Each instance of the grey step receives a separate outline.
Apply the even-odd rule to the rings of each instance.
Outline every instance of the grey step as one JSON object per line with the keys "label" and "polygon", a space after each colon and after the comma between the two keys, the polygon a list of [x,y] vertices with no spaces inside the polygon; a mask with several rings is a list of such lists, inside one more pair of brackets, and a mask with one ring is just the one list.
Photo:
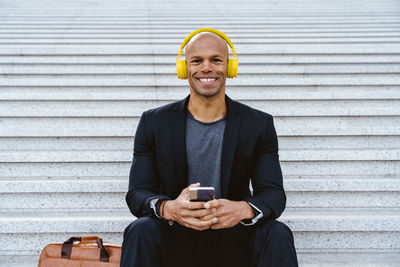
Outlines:
{"label": "grey step", "polygon": [[[21,151],[7,150],[2,150],[0,153],[0,163],[56,163],[60,162],[65,163],[70,162],[74,163],[79,162],[90,162],[88,163],[101,162],[109,163],[116,162],[131,162],[132,158],[132,150],[121,150],[62,150],[58,151],[48,150],[25,150]],[[279,155],[280,161],[286,162],[287,161],[313,162],[328,161],[400,161],[400,149],[342,149],[335,150],[331,149],[329,150],[280,150]]]}
{"label": "grey step", "polygon": [[[5,45],[16,44],[14,45],[29,44],[35,45],[50,44],[78,44],[87,45],[85,44],[102,45],[107,44],[111,45],[118,44],[116,45],[125,44],[148,44],[146,45],[158,44],[162,45],[169,44],[174,44],[179,45],[182,40],[180,39],[166,41],[165,39],[131,39],[111,38],[106,40],[97,38],[93,39],[66,39],[58,38],[54,39],[36,38],[25,38],[18,39],[12,38],[4,39],[6,38],[0,38],[0,44]],[[334,43],[341,44],[352,44],[357,43],[361,44],[366,43],[374,43],[378,44],[385,43],[397,43],[400,41],[400,37],[358,37],[354,38],[348,37],[338,38],[340,37],[332,38],[328,37],[316,38],[275,38],[271,39],[267,38],[260,38],[246,39],[242,40],[238,38],[234,40],[236,45],[241,44],[263,44],[267,45],[272,44],[330,44]]]}
{"label": "grey step", "polygon": [[[77,193],[73,192],[35,193],[1,193],[0,212],[22,211],[47,211],[49,214],[57,212],[93,211],[93,210],[106,212],[111,211],[128,209],[125,200],[128,182],[126,180],[123,192],[114,193],[104,192],[93,192]],[[332,211],[353,209],[368,210],[372,213],[376,211],[387,210],[400,210],[399,196],[400,191],[392,189],[382,192],[376,192],[371,189],[371,191],[358,191],[354,192],[346,191],[329,191],[325,192],[311,191],[286,191],[287,198],[286,209],[288,212],[294,210],[302,209]]]}
{"label": "grey step", "polygon": [[398,21],[388,22],[374,22],[332,23],[318,23],[306,22],[300,23],[290,22],[286,23],[272,22],[261,22],[257,23],[251,22],[246,23],[240,22],[233,23],[225,22],[208,22],[194,24],[184,23],[183,22],[167,24],[163,22],[153,22],[145,21],[141,23],[105,23],[95,22],[77,23],[73,26],[71,22],[57,23],[52,22],[38,23],[10,23],[1,27],[4,29],[24,29],[23,31],[30,29],[65,29],[72,30],[79,29],[83,30],[92,29],[132,29],[134,30],[146,28],[150,30],[163,30],[161,29],[172,30],[178,28],[185,29],[185,34],[187,35],[194,30],[200,28],[215,28],[224,32],[227,28],[231,28],[230,25],[234,26],[239,30],[243,31],[247,29],[268,30],[274,29],[278,31],[298,29],[319,30],[341,30],[346,29],[354,31],[359,31],[360,29],[369,30],[376,30],[381,28],[395,30],[400,24]]}
{"label": "grey step", "polygon": [[[36,180],[26,180],[14,179],[0,180],[0,194],[3,201],[0,204],[0,212],[15,211],[47,210],[52,213],[57,212],[92,210],[126,210],[125,196],[128,188],[128,179],[86,179],[82,179]],[[303,209],[328,210],[359,209],[374,210],[383,209],[400,210],[400,202],[398,197],[400,190],[400,178],[382,178],[378,179],[364,178],[323,178],[319,179],[295,178],[284,178],[284,184],[287,196],[287,210]]]}
{"label": "grey step", "polygon": [[[370,250],[364,249],[297,249],[297,255],[300,267],[357,267],[361,266],[366,267],[397,267],[400,260],[400,251],[395,249],[375,249]],[[37,267],[39,256],[39,251],[35,252],[28,251],[20,255],[5,255],[1,256],[0,267]],[[57,236],[58,240],[51,242],[58,242],[66,240],[67,237]]]}
{"label": "grey step", "polygon": [[[58,179],[52,180],[40,178],[34,180],[10,179],[0,180],[0,194],[41,193],[127,193],[128,178],[108,177],[110,178],[102,178]],[[359,178],[355,177],[303,178],[286,178],[284,175],[284,186],[286,192],[317,192],[321,193],[326,192],[395,192],[400,191],[400,177],[392,178]]]}
{"label": "grey step", "polygon": [[[117,65],[112,64],[96,65],[87,65],[81,64],[67,65],[63,64],[19,65],[5,65],[0,64],[0,75],[48,75],[52,74],[61,75],[74,75],[87,74],[95,75],[104,74],[109,75],[114,74],[118,75],[123,74],[137,75],[141,74],[160,75],[176,75],[175,62],[171,60],[170,64],[156,65],[131,64]],[[374,64],[344,64],[310,65],[302,65],[282,64],[273,66],[267,63],[262,64],[240,64],[240,74],[250,74],[254,75],[263,74],[267,75],[274,74],[278,75],[299,74],[371,74],[400,74],[400,63],[382,64],[384,63]]]}
{"label": "grey step", "polygon": [[[96,27],[96,25],[84,26],[70,26],[68,27],[64,25],[60,26],[55,25],[0,25],[0,33],[5,34],[74,34],[141,34],[148,36],[155,33],[160,34],[166,34],[171,33],[184,36],[188,35],[195,28],[185,28],[184,24],[177,28],[164,28],[157,26],[149,26],[149,28],[137,27],[133,26],[128,28],[127,27],[102,25],[101,27]],[[229,36],[245,33],[251,36],[258,36],[266,34],[337,34],[349,34],[354,33],[355,35],[360,34],[375,33],[380,34],[389,33],[396,33],[396,27],[383,27],[380,25],[353,28],[349,27],[335,27],[315,28],[303,27],[294,29],[290,27],[258,27],[255,25],[252,27],[240,27],[239,24],[236,30],[226,26],[218,27],[218,29],[224,32]]]}
{"label": "grey step", "polygon": [[[133,149],[134,143],[134,139],[131,135],[130,137],[71,137],[73,138],[65,137],[34,138],[14,137],[4,137],[0,138],[0,150],[55,150],[69,149],[73,150],[80,149],[85,149],[89,150],[94,148],[102,150],[113,150],[111,149],[122,150]],[[381,140],[377,143],[385,143],[389,146],[392,140]],[[365,140],[360,142],[365,144]]]}
{"label": "grey step", "polygon": [[[389,211],[371,212],[370,211],[356,211],[324,212],[314,213],[307,211],[298,211],[286,212],[279,220],[285,223],[294,231],[296,247],[300,249],[323,248],[333,249],[338,248],[393,249],[399,249],[400,229],[399,212]],[[43,240],[51,233],[88,233],[93,232],[121,234],[125,227],[135,219],[129,214],[107,212],[107,214],[95,212],[82,214],[78,213],[62,213],[52,214],[36,212],[34,215],[26,213],[5,213],[0,220],[0,235],[6,244],[12,240],[11,246],[1,250],[37,250],[41,248]],[[30,244],[25,244],[28,236],[32,237],[39,234],[45,237],[39,239],[29,238]]]}
{"label": "grey step", "polygon": [[363,249],[365,250],[347,248],[345,249],[328,249],[324,250],[308,249],[303,249],[297,250],[298,256],[299,266],[304,267],[361,267],[359,266],[368,267],[396,267],[400,261],[400,252],[395,249],[389,249],[371,250]]}
{"label": "grey step", "polygon": [[[124,13],[128,10],[136,10],[150,12],[153,10],[153,12],[157,11],[164,14],[178,13],[177,7],[181,7],[185,11],[195,7],[199,9],[199,13],[206,10],[218,10],[222,7],[226,7],[227,1],[218,2],[210,7],[206,5],[207,1],[199,1],[189,0],[182,6],[180,2],[172,1],[163,2],[157,1],[149,3],[145,2],[136,2],[122,1],[108,2],[100,1],[98,5],[94,5],[89,1],[74,1],[68,2],[59,0],[57,4],[49,1],[42,2],[42,5],[35,5],[30,2],[25,2],[17,1],[4,6],[11,8],[18,8],[19,11],[25,11],[25,9],[40,10],[40,7],[44,6],[49,10],[66,10],[77,11],[73,8],[78,6],[82,8],[80,11],[81,14],[87,11],[98,11],[111,12],[116,11]],[[375,0],[364,2],[358,0],[350,2],[340,1],[330,2],[326,1],[317,1],[313,6],[303,5],[298,1],[284,2],[279,5],[272,1],[265,2],[253,1],[248,1],[253,5],[243,6],[233,5],[229,6],[229,10],[241,10],[244,12],[260,12],[260,6],[270,8],[269,11],[274,13],[283,12],[286,8],[291,11],[298,10],[298,12],[310,12],[317,13],[321,11],[341,13],[341,11],[353,14],[361,13],[366,11],[375,12],[388,9],[389,12],[391,7],[396,7],[395,2],[387,1],[380,2]],[[117,3],[117,5],[113,5],[110,3]],[[258,6],[254,3],[261,3]],[[43,5],[48,3],[48,5]]]}
{"label": "grey step", "polygon": [[[134,136],[139,119],[138,117],[119,117],[99,118],[95,117],[91,118],[84,117],[78,118],[33,118],[26,117],[22,118],[0,118],[0,136],[5,137],[107,137],[122,137]],[[370,135],[374,136],[379,135],[400,135],[400,119],[398,116],[386,117],[373,116],[369,117],[281,117],[275,116],[274,123],[278,134],[282,136],[351,136]]]}
{"label": "grey step", "polygon": [[[101,150],[124,150],[133,149],[134,143],[134,136],[122,137],[103,137],[98,137],[4,137],[0,138],[0,150],[89,150],[95,148]],[[284,150],[287,149],[400,149],[399,136],[330,136],[280,136],[278,133],[279,148]]]}
{"label": "grey step", "polygon": [[[142,112],[172,102],[168,101],[152,100],[154,101],[2,101],[0,107],[0,117],[105,117],[122,117],[141,116]],[[280,100],[240,101],[243,103],[257,109],[279,116],[301,117],[306,116],[323,116],[327,117],[344,116],[400,116],[400,99],[398,100],[327,100],[323,101],[319,100],[308,100],[298,101]]]}
{"label": "grey step", "polygon": [[[39,176],[52,178],[53,177],[108,177],[113,176],[128,177],[131,165],[130,162],[95,162],[88,162],[84,163],[78,162],[49,162],[31,163],[27,162],[17,163],[0,163],[0,177],[4,177],[34,179]],[[396,177],[400,175],[399,165],[399,161],[374,161],[376,160],[366,161],[363,160],[359,161],[310,161],[296,161],[281,161],[281,167],[284,175],[299,177],[308,176],[320,177],[321,176],[373,176]]]}
{"label": "grey step", "polygon": [[[167,17],[154,17],[150,19],[149,17],[140,17],[130,16],[126,17],[104,16],[89,16],[71,17],[73,16],[60,17],[20,16],[15,15],[10,17],[3,21],[4,25],[19,25],[23,24],[34,25],[92,25],[96,23],[110,25],[123,25],[130,24],[139,25],[149,23],[152,25],[172,25],[181,24],[186,27],[195,24],[203,24],[205,16],[199,17],[182,16],[174,17],[171,15]],[[361,17],[351,16],[321,17],[310,16],[308,17],[280,17],[256,15],[251,17],[245,15],[238,17],[233,16],[221,18],[215,17],[215,14],[210,14],[213,23],[226,25],[227,23],[238,24],[242,26],[254,24],[254,25],[271,24],[281,25],[322,24],[352,25],[353,24],[371,24],[376,23],[376,24],[399,23],[398,17],[392,15],[380,16],[365,16]],[[232,30],[226,32],[226,34],[231,34]],[[176,32],[183,32],[180,28]]]}
{"label": "grey step", "polygon": [[[129,25],[157,25],[174,26],[181,25],[187,27],[198,25],[205,24],[204,18],[207,18],[210,23],[221,25],[236,25],[243,27],[250,25],[294,25],[350,25],[359,24],[363,25],[378,24],[394,24],[399,23],[398,17],[391,14],[380,15],[359,16],[345,15],[347,16],[323,17],[316,13],[305,16],[284,16],[278,17],[277,14],[268,16],[264,13],[252,13],[250,14],[242,13],[240,17],[231,15],[223,18],[217,16],[219,12],[211,12],[207,15],[200,15],[192,16],[180,13],[180,17],[172,14],[165,16],[150,15],[146,16],[137,12],[136,14],[132,13],[129,17],[121,13],[121,17],[116,17],[111,13],[99,14],[96,16],[89,16],[81,15],[77,17],[69,16],[60,17],[42,16],[38,14],[35,16],[24,16],[24,14],[17,14],[5,16],[3,20],[4,25],[18,25],[22,24],[39,25],[64,25],[68,24],[73,25]],[[183,28],[175,27],[181,30]]]}
{"label": "grey step", "polygon": [[[0,55],[102,55],[106,54],[119,55],[152,54],[156,55],[161,54],[171,54],[175,55],[180,46],[167,44],[162,46],[158,45],[105,45],[53,45],[2,45],[0,48]],[[238,54],[275,54],[322,54],[326,55],[343,54],[400,54],[400,43],[382,44],[292,44],[273,44],[267,45],[251,44],[239,44],[235,46],[236,50]]]}
{"label": "grey step", "polygon": [[[189,94],[188,84],[175,87],[161,86],[152,86],[136,87],[132,86],[120,87],[65,87],[61,86],[47,87],[34,87],[30,86],[8,87],[1,87],[0,94],[0,100],[60,100],[64,101],[71,100],[144,100],[179,100]],[[265,85],[264,87],[248,86],[228,86],[227,93],[231,98],[239,101],[244,100],[349,100],[364,100],[368,99],[375,100],[400,99],[400,86],[352,86],[351,90],[346,86],[275,86]]]}
{"label": "grey step", "polygon": [[[115,74],[109,75],[30,75],[0,75],[0,86],[95,86],[156,86],[160,85],[165,86],[188,86],[187,81],[179,80],[176,78],[175,67],[171,66],[171,75],[153,75],[155,74],[141,75],[137,74],[133,75],[119,75]],[[396,74],[334,74],[311,74],[275,75],[271,74],[267,75],[260,75],[242,74],[238,73],[238,79],[227,81],[227,86],[261,86],[265,85],[274,86],[340,86],[377,85],[382,86],[400,85],[400,75]]]}
{"label": "grey step", "polygon": [[[72,64],[90,64],[97,65],[101,64],[106,65],[112,64],[116,65],[141,64],[145,67],[152,64],[156,67],[161,64],[168,66],[175,64],[178,51],[177,49],[175,54],[164,55],[160,54],[156,55],[141,54],[125,55],[61,55],[44,55],[40,56],[34,55],[26,55],[22,56],[18,55],[0,55],[0,64],[16,64],[16,66],[24,66],[24,64],[34,64],[38,65],[47,64],[61,64],[65,65]],[[294,53],[286,53],[282,55],[273,55],[260,53],[256,55],[252,54],[239,54],[240,71],[243,64],[253,65],[258,64],[267,64],[270,66],[279,66],[283,64],[289,64],[292,66],[296,66],[300,64],[317,64],[317,66],[324,66],[321,64],[396,64],[400,63],[399,57],[393,57],[393,55],[377,54],[350,55],[342,54],[337,54],[333,55],[325,54],[318,55],[318,54],[303,55]]]}
{"label": "grey step", "polygon": [[[150,30],[137,30],[124,33],[117,32],[105,31],[100,33],[96,31],[92,33],[88,32],[83,33],[77,32],[77,33],[53,31],[54,32],[44,32],[42,33],[36,30],[28,30],[25,32],[20,32],[18,27],[15,32],[3,32],[0,26],[0,36],[2,40],[7,39],[21,39],[25,38],[30,39],[34,39],[38,38],[55,40],[60,39],[95,39],[100,40],[113,38],[118,39],[132,39],[130,40],[144,39],[148,41],[155,39],[172,40],[178,42],[182,42],[182,38],[186,33],[186,31],[174,31],[166,32]],[[351,39],[360,38],[400,37],[399,33],[395,31],[391,32],[355,32],[351,33],[347,32],[338,32],[334,31],[320,32],[288,32],[282,33],[260,29],[258,32],[248,32],[244,31],[240,32],[232,32],[226,31],[225,33],[231,40],[247,40],[250,42],[262,38],[266,39],[285,38],[347,38]],[[32,21],[28,24],[31,25]],[[101,19],[104,21],[107,19]]]}
{"label": "grey step", "polygon": [[[181,5],[171,6],[166,6],[163,10],[161,6],[153,6],[155,7],[146,6],[141,8],[137,7],[129,9],[125,4],[120,4],[121,8],[123,6],[127,8],[123,10],[112,7],[108,9],[95,9],[91,8],[85,9],[83,6],[79,5],[80,10],[78,15],[86,17],[92,16],[96,17],[109,16],[115,16],[120,15],[125,17],[142,16],[146,15],[150,18],[159,16],[166,16],[166,12],[170,16],[174,18],[178,17],[183,14],[190,14],[190,13],[194,7],[197,13],[193,18],[200,17],[214,19],[222,13],[217,13],[215,9],[211,10],[208,7],[202,8],[197,5],[183,9]],[[282,9],[276,10],[271,6],[257,5],[255,2],[252,9],[246,9],[246,10],[234,8],[230,9],[231,13],[236,13],[240,12],[244,17],[253,15],[257,16],[262,15],[268,17],[268,15],[280,15],[290,17],[289,14],[303,17],[312,16],[321,16],[325,14],[329,16],[335,14],[341,16],[346,15],[350,17],[365,16],[371,16],[371,14],[376,16],[395,15],[394,10],[395,6],[376,7],[374,10],[372,6],[368,6],[368,9],[359,10],[359,12],[354,12],[347,9],[335,9],[329,10],[325,8],[320,10],[313,6],[314,9],[306,10],[302,7],[294,10],[293,7],[287,7],[287,10]],[[75,9],[71,9],[69,5],[63,6],[60,5],[56,8],[45,7],[45,10],[32,7],[17,10],[15,9],[8,9],[7,16],[28,16],[31,14],[40,15],[48,17],[59,17],[76,14],[76,5]],[[221,10],[227,10],[226,6],[220,7]],[[51,15],[44,11],[51,11]],[[360,8],[359,4],[357,7],[351,7],[354,8]],[[154,12],[150,10],[154,8]]]}
{"label": "grey step", "polygon": [[[113,193],[107,193],[103,192],[99,193],[81,193],[60,192],[56,193],[21,193],[1,194],[2,202],[0,202],[0,213],[9,212],[21,212],[46,211],[49,215],[50,218],[52,213],[63,212],[90,212],[95,211],[107,213],[119,210],[129,212],[127,205],[125,201],[126,192]],[[379,203],[374,207],[378,207],[382,208],[382,204],[390,204],[393,202],[392,197],[384,203]],[[378,198],[371,197],[370,200],[374,200]],[[357,207],[355,204],[352,208]],[[126,191],[128,182],[126,183]]]}
{"label": "grey step", "polygon": [[[213,14],[198,16],[192,16],[185,14],[175,17],[171,14],[165,16],[155,16],[151,18],[151,23],[157,23],[172,24],[179,23],[186,24],[190,18],[190,23],[204,23],[203,19],[206,17],[213,18],[213,22],[225,23],[229,22],[234,23],[242,22],[244,24],[252,23],[257,24],[261,22],[278,23],[309,23],[311,22],[316,24],[321,23],[349,23],[394,22],[394,23],[399,22],[396,15],[376,16],[372,15],[359,17],[355,16],[343,16],[337,15],[333,17],[327,16],[308,16],[286,17],[274,15],[269,16],[253,14],[251,17],[252,21],[249,22],[249,16],[244,15],[239,17],[231,15],[225,16],[223,18],[217,17]],[[150,21],[149,16],[139,16],[139,14],[134,14],[131,16],[91,16],[73,16],[69,15],[57,17],[47,16],[31,16],[27,15],[13,16],[8,16],[4,24],[29,23],[35,24],[64,23],[71,21],[71,24],[89,23],[90,24],[94,22],[105,23],[109,25],[114,23],[118,24],[122,22],[139,24]],[[177,31],[182,30],[178,28]]]}
{"label": "grey step", "polygon": [[[46,212],[40,212],[36,211],[33,213],[19,213],[11,212],[2,214],[1,222],[0,234],[16,233],[14,234],[31,233],[84,232],[93,232],[95,228],[99,232],[117,233],[122,231],[126,226],[136,218],[127,211],[108,212],[106,213],[97,211],[93,212],[58,213],[50,214]],[[393,232],[395,238],[389,243],[396,244],[391,248],[399,248],[400,243],[395,243],[400,237],[400,222],[398,219],[400,215],[400,211],[372,211],[374,212],[359,210],[349,210],[345,211],[320,211],[316,212],[308,211],[294,211],[284,212],[279,220],[289,225],[294,232],[337,232],[341,233],[348,232],[369,232],[372,234],[375,232]],[[390,244],[382,244],[377,247],[383,247],[390,248]],[[371,248],[370,244],[363,244]]]}
{"label": "grey step", "polygon": [[[55,243],[61,243],[73,236],[85,236],[100,235],[103,239],[103,241],[121,245],[123,237],[123,230],[129,223],[129,219],[127,219],[119,223],[117,227],[123,227],[119,232],[110,232],[106,231],[102,232],[97,229],[92,229],[89,231],[82,231],[81,229],[77,228],[71,232],[69,229],[62,230],[58,232],[44,233],[37,233],[36,231],[31,233],[18,233],[0,234],[0,240],[9,247],[0,250],[0,259],[8,255],[8,258],[14,259],[14,262],[19,263],[19,259],[20,255],[33,255],[36,260],[36,267],[41,250],[48,244]],[[62,224],[66,222],[66,220],[58,220],[58,223]],[[102,222],[103,226],[107,227],[107,222]],[[57,220],[53,220],[52,224],[57,224]],[[8,267],[15,267],[12,265],[4,265]],[[72,218],[71,223],[77,221]],[[93,223],[89,220],[85,220],[86,222]],[[74,217],[74,214],[70,215]],[[64,218],[68,220],[68,217]]]}

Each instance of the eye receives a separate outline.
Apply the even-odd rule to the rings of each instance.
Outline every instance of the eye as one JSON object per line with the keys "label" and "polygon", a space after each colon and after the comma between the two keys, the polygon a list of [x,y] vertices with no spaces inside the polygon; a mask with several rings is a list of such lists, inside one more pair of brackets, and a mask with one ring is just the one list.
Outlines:
{"label": "eye", "polygon": [[198,63],[201,61],[198,59],[194,59],[189,62],[193,63]]}
{"label": "eye", "polygon": [[222,60],[218,58],[214,58],[213,61],[214,62],[222,62]]}

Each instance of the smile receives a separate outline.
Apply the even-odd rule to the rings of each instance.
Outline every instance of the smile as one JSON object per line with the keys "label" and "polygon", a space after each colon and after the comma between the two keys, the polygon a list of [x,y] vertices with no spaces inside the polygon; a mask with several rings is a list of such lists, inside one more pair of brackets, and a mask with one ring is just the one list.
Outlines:
{"label": "smile", "polygon": [[199,80],[202,82],[212,82],[216,80],[216,78],[200,78]]}
{"label": "smile", "polygon": [[199,82],[204,86],[210,87],[208,86],[215,86],[213,85],[217,82],[215,81],[219,79],[217,78],[198,78]]}

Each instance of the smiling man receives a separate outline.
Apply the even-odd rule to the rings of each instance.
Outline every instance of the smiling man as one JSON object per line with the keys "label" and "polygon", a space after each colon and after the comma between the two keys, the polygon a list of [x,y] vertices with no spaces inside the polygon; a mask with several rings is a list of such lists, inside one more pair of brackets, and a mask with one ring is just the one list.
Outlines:
{"label": "smiling man", "polygon": [[203,32],[193,37],[186,46],[186,57],[188,77],[191,95],[197,98],[218,99],[218,103],[225,105],[224,100],[225,92],[225,88],[227,72],[228,52],[228,48],[224,41],[219,36],[212,33]]}
{"label": "smiling man", "polygon": [[[226,40],[231,44],[225,35],[213,29],[199,30],[188,42],[186,48],[184,75],[189,79],[190,95],[183,100],[144,112],[140,120],[135,137],[134,156],[130,174],[129,189],[126,199],[131,212],[138,218],[125,229],[120,266],[126,267],[146,266],[258,266],[298,266],[292,233],[286,225],[275,220],[284,210],[286,201],[278,155],[278,144],[272,116],[232,100],[225,93],[226,77],[233,77]],[[205,202],[189,202],[189,188],[201,186],[215,187],[215,199]],[[253,195],[249,189],[250,180],[253,186]]]}

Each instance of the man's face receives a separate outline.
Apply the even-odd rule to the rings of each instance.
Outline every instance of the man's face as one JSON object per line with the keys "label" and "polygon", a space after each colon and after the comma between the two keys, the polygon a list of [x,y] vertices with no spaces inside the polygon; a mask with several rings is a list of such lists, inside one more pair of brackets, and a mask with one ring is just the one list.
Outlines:
{"label": "man's face", "polygon": [[228,51],[225,42],[218,36],[208,33],[199,34],[195,39],[191,40],[186,49],[186,59],[188,76],[188,80],[191,88],[191,92],[206,97],[211,97],[220,94],[225,94],[225,86],[227,73]]}

